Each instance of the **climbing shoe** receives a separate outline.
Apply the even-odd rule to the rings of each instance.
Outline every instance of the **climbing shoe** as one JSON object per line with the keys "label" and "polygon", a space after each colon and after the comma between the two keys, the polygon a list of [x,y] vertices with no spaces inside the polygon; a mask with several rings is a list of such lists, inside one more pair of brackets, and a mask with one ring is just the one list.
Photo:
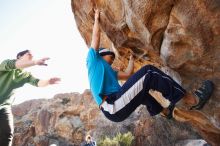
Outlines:
{"label": "climbing shoe", "polygon": [[198,99],[198,104],[193,106],[190,108],[191,110],[194,109],[199,110],[203,108],[203,107],[209,99],[211,96],[213,92],[214,86],[213,82],[209,80],[205,80],[207,81],[204,81],[199,89],[194,92],[195,95]]}

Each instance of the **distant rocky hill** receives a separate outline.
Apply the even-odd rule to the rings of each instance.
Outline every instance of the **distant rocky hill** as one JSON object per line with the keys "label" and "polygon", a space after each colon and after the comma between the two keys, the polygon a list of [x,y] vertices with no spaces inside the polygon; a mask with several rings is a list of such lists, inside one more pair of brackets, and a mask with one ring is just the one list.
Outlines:
{"label": "distant rocky hill", "polygon": [[15,128],[13,146],[48,146],[55,143],[58,146],[79,146],[83,141],[86,134],[90,133],[96,141],[100,140],[102,137],[106,136],[110,137],[115,136],[118,132],[124,133],[131,131],[135,137],[135,146],[169,146],[173,145],[182,146],[189,140],[196,139],[200,139],[200,136],[192,129],[190,125],[176,122],[172,120],[168,120],[158,116],[150,118],[144,106],[139,107],[128,119],[123,122],[118,123],[114,123],[106,119],[95,104],[88,89],[83,94],[75,93],[58,94],[54,96],[54,98],[46,100],[46,99],[31,100],[14,106],[13,109]]}

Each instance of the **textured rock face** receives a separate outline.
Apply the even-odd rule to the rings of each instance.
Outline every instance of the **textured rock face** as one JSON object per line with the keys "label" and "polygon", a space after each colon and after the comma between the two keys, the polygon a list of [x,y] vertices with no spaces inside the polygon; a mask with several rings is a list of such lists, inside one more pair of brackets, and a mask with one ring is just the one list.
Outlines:
{"label": "textured rock face", "polygon": [[[94,15],[93,8],[99,8],[102,12],[100,16],[100,22],[102,34],[101,41],[101,46],[113,49],[117,53],[118,58],[114,64],[115,67],[122,70],[126,67],[127,59],[131,53],[135,53],[135,68],[137,69],[146,64],[153,64],[159,67],[168,69],[168,73],[178,80],[181,80],[184,87],[191,92],[198,87],[202,80],[209,79],[213,81],[216,85],[214,93],[211,99],[206,106],[202,110],[215,125],[220,127],[220,116],[219,112],[220,106],[220,90],[219,86],[220,82],[219,76],[220,76],[220,21],[220,0],[148,0],[79,0],[72,0],[72,8],[78,28],[87,45],[90,46],[91,37],[94,20]],[[204,137],[213,139],[213,136],[208,134],[209,133],[203,130],[200,134]],[[220,141],[219,140],[210,143],[215,144]]]}
{"label": "textured rock face", "polygon": [[191,139],[198,139],[199,137],[196,132],[191,129],[189,125],[173,121],[167,120],[159,116],[158,117],[150,118],[144,106],[139,107],[125,122],[115,123],[108,121],[99,110],[92,98],[90,92],[86,91],[82,94],[74,93],[56,95],[53,99],[45,100],[34,100],[23,103],[12,108],[13,109],[15,128],[13,146],[25,146],[29,145],[38,146],[48,146],[55,143],[58,146],[66,146],[79,145],[83,142],[85,135],[89,133],[97,141],[104,136],[113,137],[119,132],[123,133],[131,131],[135,137],[135,141],[134,145],[138,146],[155,145],[172,145],[179,144],[179,146],[183,146],[182,143]]}

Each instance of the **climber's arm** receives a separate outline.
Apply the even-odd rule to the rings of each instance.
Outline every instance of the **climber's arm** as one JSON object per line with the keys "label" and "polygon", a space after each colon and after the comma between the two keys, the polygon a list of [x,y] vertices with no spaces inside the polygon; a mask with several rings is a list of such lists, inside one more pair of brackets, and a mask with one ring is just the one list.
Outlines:
{"label": "climber's arm", "polygon": [[93,48],[97,51],[99,49],[100,39],[100,33],[99,22],[99,18],[100,12],[97,8],[97,10],[95,10],[95,20],[93,28],[92,39],[91,44],[91,48]]}
{"label": "climber's arm", "polygon": [[128,65],[125,71],[124,72],[120,71],[118,73],[118,79],[121,80],[125,80],[129,78],[133,73],[134,67],[134,60],[132,55],[131,54],[130,59]]}

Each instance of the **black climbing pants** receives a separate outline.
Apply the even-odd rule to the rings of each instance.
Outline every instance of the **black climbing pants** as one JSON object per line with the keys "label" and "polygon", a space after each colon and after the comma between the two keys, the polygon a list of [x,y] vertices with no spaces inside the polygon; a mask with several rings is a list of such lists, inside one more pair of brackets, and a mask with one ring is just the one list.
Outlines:
{"label": "black climbing pants", "polygon": [[163,107],[148,93],[150,89],[152,89],[161,92],[166,99],[170,101],[172,105],[174,105],[185,95],[186,91],[169,76],[157,68],[153,66],[149,65],[146,65],[139,70],[134,74],[124,83],[119,92],[108,95],[106,101],[102,102],[101,109],[105,116],[110,120],[116,122],[120,122],[124,120],[141,104],[146,105],[147,109],[151,116],[153,116],[159,114],[163,109]]}
{"label": "black climbing pants", "polygon": [[0,106],[0,146],[10,146],[12,145],[13,131],[13,116],[11,110],[11,106]]}

